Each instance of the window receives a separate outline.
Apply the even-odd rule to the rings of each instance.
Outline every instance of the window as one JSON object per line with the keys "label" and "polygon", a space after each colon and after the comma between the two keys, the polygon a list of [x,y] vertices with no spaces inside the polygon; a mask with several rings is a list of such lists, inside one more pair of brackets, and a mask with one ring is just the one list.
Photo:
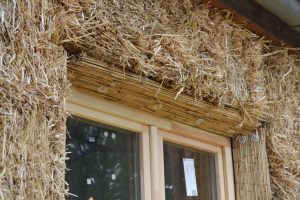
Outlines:
{"label": "window", "polygon": [[[217,200],[218,192],[217,193],[216,162],[216,157],[214,154],[183,146],[168,142],[164,142],[163,148],[164,150],[164,162],[165,184],[165,194],[166,200],[181,200],[186,198],[195,199],[197,196],[197,200],[205,200],[209,199],[213,200]],[[193,175],[194,177],[188,177]],[[195,178],[195,181],[191,180]],[[195,188],[194,186],[189,184],[194,184]]]}
{"label": "window", "polygon": [[113,199],[132,200],[140,200],[140,194],[139,151],[139,144],[138,135],[135,133],[111,127],[76,117],[68,118],[67,125],[71,137],[68,137],[67,142],[69,153],[69,159],[66,164],[70,169],[66,175],[66,180],[70,185],[70,192],[78,197],[71,196],[67,199],[88,199],[92,198],[96,200],[109,200]]}
{"label": "window", "polygon": [[119,199],[124,200],[205,200],[234,200],[233,173],[231,155],[230,139],[172,121],[165,119],[124,106],[73,90],[73,97],[68,99],[67,108],[73,117],[69,118],[67,124],[70,136],[67,140],[70,159],[67,162],[67,168],[71,169],[66,173],[66,180],[69,184],[70,192],[79,195],[79,199],[69,195],[68,199],[88,200],[86,199],[101,200]]}
{"label": "window", "polygon": [[[152,140],[156,140],[157,146],[159,146],[154,153],[160,155],[156,167],[160,175],[160,180],[154,180],[155,184],[160,184],[160,192],[156,199],[175,200],[183,199],[188,200],[209,200],[226,199],[225,185],[222,149],[220,146],[213,144],[213,141],[207,142],[202,142],[202,136],[192,131],[184,131],[177,127],[177,133],[158,129],[152,129]],[[204,136],[204,138],[209,139],[209,138]]]}

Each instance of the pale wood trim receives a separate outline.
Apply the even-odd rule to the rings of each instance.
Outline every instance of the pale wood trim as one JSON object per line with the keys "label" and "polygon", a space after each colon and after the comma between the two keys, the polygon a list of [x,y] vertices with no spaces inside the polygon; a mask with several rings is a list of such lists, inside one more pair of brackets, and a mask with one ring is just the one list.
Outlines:
{"label": "pale wood trim", "polygon": [[170,131],[179,135],[185,136],[189,138],[204,142],[208,144],[210,144],[224,147],[225,146],[229,146],[231,145],[231,141],[230,139],[223,136],[220,136],[207,131],[196,128],[183,124],[174,122],[173,124],[172,122],[172,128],[169,130],[166,131]]}
{"label": "pale wood trim", "polygon": [[147,126],[143,126],[143,130],[142,134],[140,138],[140,142],[141,148],[140,146],[141,152],[141,184],[142,192],[141,190],[142,196],[142,200],[152,200],[151,179],[151,172],[150,163],[151,165],[150,156],[150,146],[149,127]]}
{"label": "pale wood trim", "polygon": [[[160,167],[162,166],[160,164],[159,171],[159,176],[160,178],[159,182],[159,186],[160,190],[161,188],[163,189],[161,190],[160,191],[160,199],[158,200],[165,200],[165,180],[164,167]],[[164,159],[163,146],[163,138],[159,133],[157,137],[158,141],[158,148],[157,146],[158,152],[160,152],[158,159],[158,163],[164,163]]]}
{"label": "pale wood trim", "polygon": [[256,120],[250,121],[239,114],[237,110],[231,109],[226,107],[222,108],[196,99],[190,96],[182,94],[177,97],[177,91],[162,87],[160,83],[130,72],[122,70],[121,68],[115,67],[94,58],[83,56],[80,61],[74,62],[68,64],[68,78],[74,86],[93,93],[104,98],[121,103],[128,106],[155,114],[159,116],[183,123],[205,130],[211,131],[217,134],[230,137],[242,133],[251,133],[261,124]]}
{"label": "pale wood trim", "polygon": [[125,119],[108,114],[90,108],[83,105],[80,105],[67,101],[67,110],[70,114],[88,119],[99,122],[116,127],[122,128],[131,131],[133,131],[140,134],[139,138],[140,144],[140,165],[141,181],[140,179],[141,185],[141,196],[142,200],[152,200],[151,189],[152,185],[151,184],[150,154],[150,145],[149,130],[148,126]]}
{"label": "pale wood trim", "polygon": [[162,165],[160,164],[164,162],[163,145],[163,139],[159,133],[158,135],[158,128],[154,126],[150,126],[150,131],[151,161],[151,169],[152,175],[151,173],[152,191],[152,200],[165,200],[165,196],[164,183],[165,183],[164,176],[164,168],[160,166]]}
{"label": "pale wood trim", "polygon": [[188,137],[184,137],[179,135],[173,134],[172,134],[169,132],[163,130],[159,130],[159,133],[162,138],[167,141],[181,145],[186,146],[193,148],[194,148],[208,152],[218,154],[216,153],[221,153],[222,151],[221,147],[220,147],[206,143],[192,139]]}
{"label": "pale wood trim", "polygon": [[67,103],[67,109],[70,114],[96,121],[101,122],[108,125],[115,126],[126,129],[131,131],[140,132],[142,131],[142,125],[125,119],[120,118],[104,113],[96,111],[95,110],[72,103]]}
{"label": "pale wood trim", "polygon": [[[164,169],[163,150],[163,141],[167,141],[175,143],[184,146],[193,148],[212,153],[216,154],[216,166],[218,189],[218,199],[223,200],[235,200],[234,187],[233,166],[231,152],[231,145],[230,141],[224,141],[217,145],[218,142],[207,143],[206,134],[202,135],[200,130],[197,134],[197,131],[188,129],[184,130],[181,126],[180,129],[174,132],[162,130],[158,130],[158,135],[154,138],[149,139],[151,140],[155,139],[161,141],[159,146],[157,146],[155,151],[160,155],[159,162],[160,163],[156,163],[156,168],[160,169]],[[164,175],[160,180],[161,184],[159,193],[160,195],[159,199],[163,199],[164,200],[165,196],[164,179]]]}
{"label": "pale wood trim", "polygon": [[232,149],[230,145],[223,147],[223,157],[225,180],[225,190],[227,199],[232,200],[236,199],[235,198],[234,177],[233,160],[232,155]]}
{"label": "pale wood trim", "polygon": [[[71,114],[97,121],[114,126],[141,133],[142,149],[141,165],[143,176],[141,181],[142,185],[142,189],[143,199],[148,200],[165,200],[164,181],[164,169],[159,163],[163,163],[163,139],[174,141],[180,139],[179,144],[190,143],[195,148],[215,152],[218,156],[218,163],[222,163],[222,170],[217,173],[223,174],[223,179],[221,183],[223,190],[219,188],[219,192],[223,195],[226,200],[235,200],[233,170],[231,150],[231,139],[218,135],[193,127],[177,122],[159,117],[149,113],[130,108],[118,103],[105,100],[103,98],[92,95],[73,87],[71,95],[67,100],[67,109]],[[151,125],[149,129],[147,125]]]}
{"label": "pale wood trim", "polygon": [[71,87],[71,94],[67,97],[67,102],[79,105],[104,113],[111,115],[120,117],[127,120],[135,122],[149,125],[153,125],[167,130],[171,130],[172,126],[171,122],[163,118],[156,116],[155,115],[131,108],[118,103],[106,100],[94,94],[90,94],[87,92],[79,89],[75,87]]}
{"label": "pale wood trim", "polygon": [[149,113],[131,108],[118,103],[106,100],[102,98],[85,92],[74,87],[71,88],[71,93],[67,99],[68,104],[74,104],[105,114],[118,117],[128,121],[135,122],[140,124],[156,126],[158,128],[162,130],[170,131],[175,133],[208,143],[223,146],[230,146],[230,139],[223,136],[217,135],[207,131],[203,130],[184,124],[170,120],[159,117]]}
{"label": "pale wood trim", "polygon": [[158,142],[159,144],[158,136],[157,127],[153,126],[150,126],[150,146],[151,152],[150,156],[151,158],[151,174],[152,192],[152,199],[155,200],[160,200],[160,190],[159,169],[158,158],[160,153],[158,149]]}
{"label": "pale wood trim", "polygon": [[225,184],[224,171],[223,162],[222,151],[215,154],[217,155],[216,160],[217,158],[217,174],[218,188],[218,192],[219,196],[217,197],[221,200],[225,200],[227,199],[225,191],[226,190],[225,188]]}

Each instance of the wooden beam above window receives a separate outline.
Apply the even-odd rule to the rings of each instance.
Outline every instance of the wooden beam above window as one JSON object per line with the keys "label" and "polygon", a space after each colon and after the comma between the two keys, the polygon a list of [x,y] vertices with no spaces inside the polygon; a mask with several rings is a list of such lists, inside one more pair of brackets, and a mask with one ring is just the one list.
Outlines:
{"label": "wooden beam above window", "polygon": [[245,134],[252,133],[254,129],[260,126],[260,122],[251,122],[245,119],[235,110],[224,108],[220,108],[216,106],[196,100],[192,97],[182,94],[175,100],[176,91],[161,87],[159,83],[148,78],[111,66],[96,59],[89,57],[83,57],[80,61],[72,62],[68,64],[68,78],[74,87],[87,91],[108,100],[114,101],[119,103],[169,119],[224,136],[232,137],[238,134]]}

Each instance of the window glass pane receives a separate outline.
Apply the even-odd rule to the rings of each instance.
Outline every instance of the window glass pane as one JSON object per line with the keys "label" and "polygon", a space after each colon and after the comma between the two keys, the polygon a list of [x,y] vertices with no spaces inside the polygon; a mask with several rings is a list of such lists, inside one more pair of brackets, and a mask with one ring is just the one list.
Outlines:
{"label": "window glass pane", "polygon": [[[213,154],[197,150],[174,144],[168,142],[164,142],[164,160],[165,182],[165,188],[166,200],[217,200],[216,169],[216,162],[215,155]],[[194,170],[189,169],[189,167],[193,166]],[[193,178],[197,180],[193,183]],[[188,189],[186,188],[186,184],[188,184]],[[189,196],[187,190],[189,190]]]}
{"label": "window glass pane", "polygon": [[67,149],[69,160],[66,162],[68,170],[66,174],[66,180],[70,188],[70,193],[77,195],[78,197],[68,196],[67,200],[86,200],[90,199],[99,200],[136,200],[140,199],[139,187],[140,183],[139,164],[139,153],[138,134],[111,127],[76,117],[67,119],[67,126],[70,137],[67,137]]}

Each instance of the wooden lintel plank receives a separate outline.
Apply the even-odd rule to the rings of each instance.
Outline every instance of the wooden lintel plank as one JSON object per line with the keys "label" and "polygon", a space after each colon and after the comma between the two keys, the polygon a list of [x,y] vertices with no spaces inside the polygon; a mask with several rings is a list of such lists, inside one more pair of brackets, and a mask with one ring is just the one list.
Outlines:
{"label": "wooden lintel plank", "polygon": [[236,111],[223,108],[219,108],[213,105],[196,100],[192,97],[185,95],[180,95],[175,101],[176,92],[162,87],[156,82],[147,78],[139,76],[130,72],[125,72],[119,68],[110,66],[98,60],[86,56],[82,60],[68,65],[68,77],[74,86],[94,93],[104,98],[121,103],[128,106],[155,114],[159,116],[183,123],[227,137],[232,137],[237,134],[242,134],[250,133],[261,124],[257,122],[251,122],[243,119]]}

